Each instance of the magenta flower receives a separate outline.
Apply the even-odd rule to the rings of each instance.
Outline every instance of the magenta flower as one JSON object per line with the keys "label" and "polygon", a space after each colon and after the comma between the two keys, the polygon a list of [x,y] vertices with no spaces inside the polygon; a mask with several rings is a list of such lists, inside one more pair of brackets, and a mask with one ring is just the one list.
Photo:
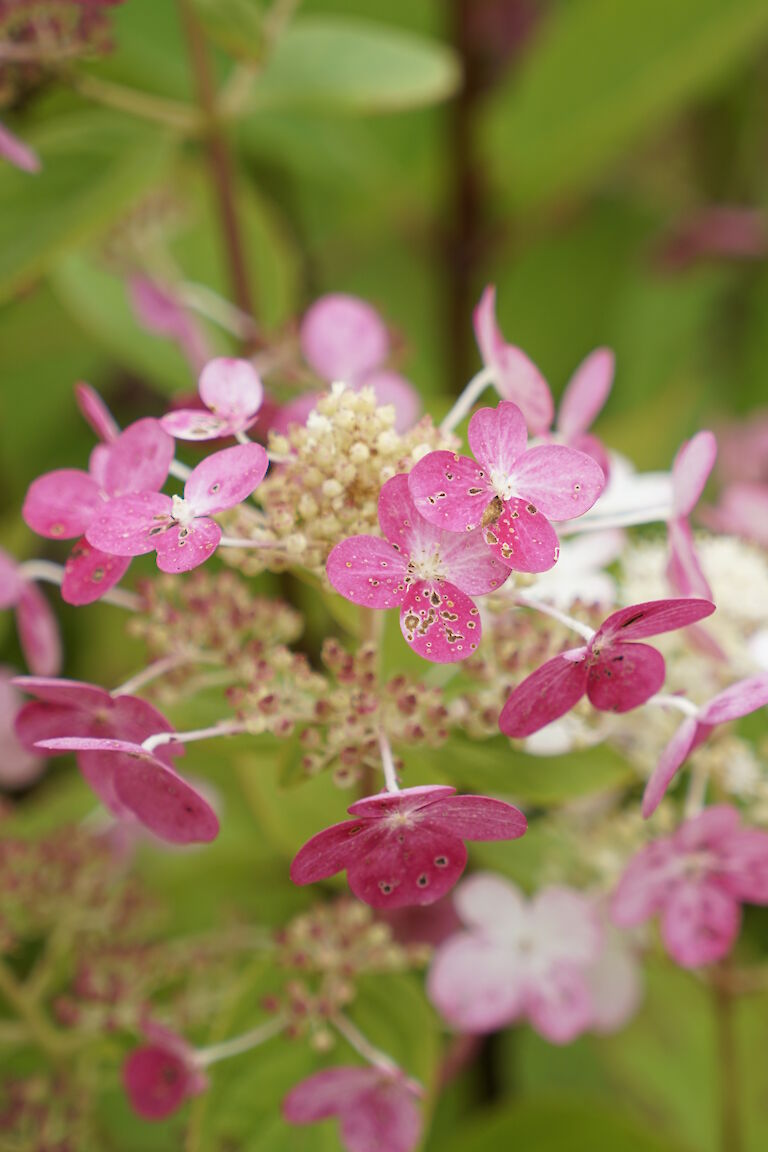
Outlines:
{"label": "magenta flower", "polygon": [[0,122],[0,156],[17,168],[31,174],[39,173],[42,163],[36,153]]}
{"label": "magenta flower", "polygon": [[472,1033],[491,1032],[524,1018],[551,1043],[565,1044],[591,1026],[597,1010],[586,972],[598,959],[603,941],[594,903],[577,891],[561,887],[545,888],[528,902],[518,888],[504,878],[480,872],[461,883],[454,895],[454,903],[465,929],[438,946],[429,972],[426,991],[443,1018],[459,1030]]}
{"label": "magenta flower", "polygon": [[183,498],[150,491],[145,491],[113,500],[88,526],[86,538],[93,547],[116,556],[134,556],[156,551],[158,568],[165,572],[176,573],[188,571],[205,562],[217,548],[222,536],[221,528],[210,516],[236,506],[254,491],[266,474],[268,459],[265,450],[259,444],[242,444],[210,455],[192,471],[185,484]]}
{"label": "magenta flower", "polygon": [[452,888],[466,867],[467,853],[463,840],[487,841],[516,839],[525,834],[527,825],[525,817],[514,805],[484,796],[455,795],[455,789],[447,786],[421,786],[380,794],[355,802],[348,810],[353,818],[332,826],[312,837],[299,851],[291,864],[290,877],[297,885],[311,884],[345,870],[350,888],[359,899],[378,909],[432,904]]}
{"label": "magenta flower", "polygon": [[292,1089],[283,1101],[283,1115],[289,1123],[298,1125],[314,1123],[336,1115],[339,1120],[341,1144],[349,1152],[413,1152],[420,1140],[422,1125],[420,1112],[415,1100],[418,1091],[415,1085],[398,1072],[375,1067],[355,1066],[342,1066],[323,1070],[307,1078]]}
{"label": "magenta flower", "polygon": [[665,664],[662,655],[649,645],[637,643],[640,639],[685,627],[711,614],[714,610],[713,603],[698,599],[668,599],[642,603],[621,609],[609,616],[585,646],[565,652],[549,660],[518,685],[509,696],[500,715],[499,726],[504,735],[520,739],[532,734],[571,710],[586,693],[592,705],[601,711],[626,712],[643,704],[662,687],[665,676]]}
{"label": "magenta flower", "polygon": [[54,676],[61,667],[61,643],[57,621],[47,601],[34,582],[25,577],[23,567],[0,548],[0,610],[15,608],[16,624],[20,645],[28,666],[33,673],[44,676]]}
{"label": "magenta flower", "polygon": [[164,287],[145,276],[136,275],[129,280],[129,293],[134,312],[140,324],[149,332],[166,337],[174,341],[195,372],[199,372],[210,358],[209,346],[200,326],[185,308],[170,288]]}
{"label": "magenta flower", "polygon": [[[133,423],[110,443],[97,445],[91,454],[88,472],[76,469],[59,469],[38,477],[29,487],[21,513],[27,524],[40,535],[52,539],[82,537],[106,505],[127,493],[159,489],[165,482],[173,456],[173,441],[153,418],[144,418]],[[94,551],[95,545],[81,538],[67,561],[62,587],[62,598],[68,603],[82,605],[96,600],[117,583],[127,570],[130,560],[121,558],[127,553],[108,553],[104,550]]]}
{"label": "magenta flower", "polygon": [[645,790],[642,807],[643,817],[648,818],[653,814],[666,793],[674,777],[689,755],[706,740],[714,727],[740,718],[768,705],[768,674],[762,674],[733,684],[700,708],[695,716],[687,716],[665,748]]}
{"label": "magenta flower", "polygon": [[364,535],[346,538],[334,547],[327,560],[327,575],[334,588],[348,600],[365,607],[381,609],[400,607],[400,626],[407,643],[422,657],[440,663],[454,662],[470,656],[477,649],[481,636],[480,616],[471,594],[489,593],[502,585],[510,571],[490,554],[479,531],[460,536],[429,524],[418,512],[409,491],[408,478],[402,474],[390,478],[381,488],[378,511],[383,538]]}
{"label": "magenta flower", "polygon": [[25,788],[36,781],[45,769],[45,759],[36,751],[31,751],[20,742],[15,731],[16,717],[25,703],[14,683],[14,672],[9,668],[0,665],[0,747],[2,747],[2,759],[0,759],[0,789],[13,790]]}
{"label": "magenta flower", "polygon": [[532,573],[547,571],[558,561],[559,540],[547,517],[565,521],[586,512],[596,501],[606,482],[601,468],[589,455],[566,446],[549,444],[527,449],[527,431],[521,410],[514,404],[502,400],[495,409],[485,408],[476,411],[469,422],[468,437],[475,459],[445,451],[432,451],[417,463],[407,479],[416,508],[430,523],[456,533],[465,533],[479,527],[490,550],[510,569]]}
{"label": "magenta flower", "polygon": [[741,825],[738,811],[729,805],[707,807],[702,813],[681,825],[673,835],[647,844],[630,862],[619,883],[612,902],[612,918],[618,926],[638,925],[658,914],[661,918],[661,937],[666,950],[681,967],[691,968],[716,962],[728,954],[740,931],[741,903],[768,904],[768,833]]}
{"label": "magenta flower", "polygon": [[174,1112],[188,1099],[204,1092],[208,1086],[207,1078],[195,1061],[195,1052],[184,1039],[172,1031],[152,1022],[147,1022],[142,1029],[148,1043],[131,1052],[123,1065],[123,1083],[130,1102],[135,1112],[144,1119],[154,1121],[165,1119]]}
{"label": "magenta flower", "polygon": [[712,600],[712,592],[696,554],[692,532],[688,519],[699,499],[714,464],[717,452],[717,441],[710,431],[701,431],[689,441],[683,444],[674,459],[672,471],[673,512],[668,524],[669,555],[667,569],[667,577],[673,589],[681,595],[703,597]]}
{"label": "magenta flower", "polygon": [[98,438],[107,443],[116,440],[120,433],[120,429],[111,413],[99,394],[93,387],[84,382],[78,382],[74,388],[75,398],[81,413]]}
{"label": "magenta flower", "polygon": [[[405,377],[384,366],[390,352],[390,340],[386,326],[376,311],[364,301],[351,295],[335,293],[320,297],[305,313],[300,330],[301,349],[307,363],[320,378],[329,382],[342,381],[355,390],[365,387],[373,388],[379,405],[393,405],[396,413],[395,428],[402,433],[416,422],[421,406],[418,394]],[[287,407],[286,417],[280,420],[280,428],[291,422],[303,422],[316,403],[318,393],[299,398]]]}
{"label": "magenta flower", "polygon": [[605,404],[612,386],[615,367],[615,356],[609,348],[600,347],[591,352],[576,369],[565,389],[559,406],[557,424],[552,434],[556,441],[583,452],[592,457],[600,466],[607,479],[610,466],[608,454],[603,444],[589,429]]}
{"label": "magenta flower", "polygon": [[206,364],[201,373],[198,387],[200,398],[208,411],[197,409],[181,409],[170,412],[162,418],[161,423],[166,432],[178,439],[200,441],[229,437],[245,431],[257,421],[264,394],[260,378],[249,361],[227,358],[217,358]]}
{"label": "magenta flower", "polygon": [[475,335],[485,367],[493,373],[493,383],[502,399],[514,403],[521,411],[528,427],[534,435],[545,433],[551,426],[554,413],[554,405],[548,384],[534,363],[516,346],[506,343],[497,323],[495,313],[495,286],[489,285],[484,291],[473,317]]}

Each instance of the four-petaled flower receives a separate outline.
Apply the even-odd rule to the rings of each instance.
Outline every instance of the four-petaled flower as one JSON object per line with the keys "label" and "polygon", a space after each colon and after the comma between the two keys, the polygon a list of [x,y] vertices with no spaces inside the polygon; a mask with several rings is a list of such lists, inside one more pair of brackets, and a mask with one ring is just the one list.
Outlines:
{"label": "four-petaled flower", "polygon": [[249,360],[218,358],[207,363],[201,373],[198,387],[200,398],[208,410],[196,409],[180,409],[169,412],[160,421],[166,432],[178,439],[190,441],[202,441],[223,438],[243,433],[256,422],[264,397],[262,382]]}
{"label": "four-petaled flower", "polygon": [[176,573],[188,571],[205,562],[217,548],[222,535],[221,527],[209,516],[234,507],[249,496],[261,482],[267,470],[268,459],[265,450],[259,444],[243,444],[209,455],[192,471],[185,484],[183,498],[147,491],[114,499],[89,526],[86,535],[89,542],[98,549],[120,556],[134,556],[156,551],[158,568],[165,572]]}
{"label": "four-petaled flower", "polygon": [[495,409],[485,408],[476,411],[469,422],[468,437],[475,459],[443,450],[429,453],[415,465],[409,476],[408,484],[417,509],[430,523],[458,534],[480,528],[492,553],[510,569],[533,573],[546,571],[555,565],[559,552],[559,540],[547,517],[565,521],[585,513],[595,503],[606,482],[601,468],[591,456],[563,445],[547,444],[527,449],[527,431],[522,413],[516,405],[502,400]]}
{"label": "four-petaled flower", "polygon": [[712,600],[712,590],[703,572],[695,550],[693,535],[688,519],[700,497],[715,461],[718,446],[714,435],[708,431],[701,431],[689,441],[683,444],[676,456],[672,468],[672,515],[668,522],[668,538],[669,552],[667,568],[667,577],[672,588],[681,595],[703,597]]}
{"label": "four-petaled flower", "polygon": [[738,811],[729,805],[713,805],[680,826],[673,835],[649,843],[631,860],[618,885],[612,901],[613,922],[624,927],[643,923],[658,913],[661,917],[661,935],[666,950],[681,967],[691,968],[716,962],[728,954],[739,933],[742,903],[768,904],[768,833],[741,825]]}
{"label": "four-petaled flower", "polygon": [[[465,929],[451,936],[436,949],[426,984],[430,999],[448,1022],[464,1032],[485,1034],[524,1018],[551,1043],[568,1043],[580,1033],[609,1019],[614,1027],[628,1018],[638,1002],[636,980],[627,977],[623,955],[607,955],[603,973],[607,1005],[602,1004],[603,992],[591,978],[593,968],[600,963],[605,940],[595,903],[578,891],[563,887],[545,887],[530,901],[508,880],[489,873],[478,873],[459,884],[452,900]],[[613,992],[618,977],[618,998]]]}
{"label": "four-petaled flower", "polygon": [[144,1119],[152,1121],[163,1120],[177,1110],[187,1099],[203,1093],[208,1087],[207,1077],[195,1059],[195,1050],[178,1034],[152,1021],[143,1024],[142,1031],[147,1043],[131,1052],[123,1064],[123,1083],[130,1102],[136,1113]]}
{"label": "four-petaled flower", "polygon": [[745,716],[768,704],[768,674],[762,674],[734,683],[713,698],[699,709],[697,715],[686,717],[663,751],[656,767],[646,786],[642,806],[643,817],[648,818],[654,813],[679,769],[690,754],[706,740],[714,727]]}
{"label": "four-petaled flower", "polygon": [[474,312],[473,319],[475,335],[485,367],[493,373],[493,385],[504,400],[512,402],[520,408],[529,429],[535,434],[545,433],[550,427],[554,412],[553,400],[548,384],[535,364],[517,347],[506,342],[498,326],[495,313],[495,286],[489,285],[485,290]]}
{"label": "four-petaled flower", "polygon": [[419,1142],[422,1128],[421,1113],[415,1101],[421,1090],[398,1070],[363,1066],[339,1066],[318,1072],[296,1085],[283,1100],[283,1115],[289,1123],[299,1125],[314,1123],[335,1116],[339,1118],[340,1140],[347,1152],[412,1152]]}
{"label": "four-petaled flower", "polygon": [[509,575],[509,569],[497,561],[487,549],[480,532],[458,534],[442,530],[422,518],[410,496],[407,476],[400,474],[387,481],[381,489],[378,507],[379,520],[384,538],[365,535],[347,538],[335,546],[327,560],[327,576],[337,592],[358,605],[381,609],[400,607],[401,630],[408,644],[422,657],[442,664],[464,659],[477,650],[481,635],[480,615],[471,595],[488,593],[500,587]]}
{"label": "four-petaled flower", "polygon": [[452,888],[466,867],[467,853],[463,840],[487,841],[517,839],[525,833],[527,825],[524,815],[510,803],[489,797],[457,794],[450,786],[421,786],[379,794],[356,802],[347,810],[353,818],[332,826],[312,837],[299,851],[291,864],[290,877],[298,885],[313,883],[345,870],[350,888],[357,897],[373,907],[388,908],[432,904]]}
{"label": "four-petaled flower", "polygon": [[608,617],[585,646],[565,652],[549,660],[518,685],[507,699],[499,719],[499,727],[505,735],[515,738],[525,738],[571,710],[586,693],[593,706],[602,711],[625,712],[642,705],[662,687],[665,676],[665,661],[657,649],[635,641],[691,625],[714,612],[713,603],[700,599],[666,599],[642,603],[621,609]]}
{"label": "four-petaled flower", "polygon": [[57,621],[46,599],[34,582],[25,576],[23,568],[8,554],[0,548],[0,610],[14,608],[20,645],[28,666],[33,673],[43,676],[54,676],[61,667],[61,644]]}

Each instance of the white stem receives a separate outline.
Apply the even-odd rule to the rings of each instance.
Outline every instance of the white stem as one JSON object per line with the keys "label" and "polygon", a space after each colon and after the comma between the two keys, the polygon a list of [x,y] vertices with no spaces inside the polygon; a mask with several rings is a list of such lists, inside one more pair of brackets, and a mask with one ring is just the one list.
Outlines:
{"label": "white stem", "polygon": [[389,1056],[373,1046],[352,1023],[348,1018],[340,1014],[332,1019],[338,1031],[347,1041],[368,1063],[389,1073],[394,1074],[400,1071],[399,1067]]}
{"label": "white stem", "polygon": [[150,736],[142,742],[142,747],[148,752],[153,752],[157,747],[169,743],[187,743],[210,738],[232,735],[241,734],[247,730],[245,724],[239,721],[230,721],[211,726],[207,728],[185,732],[166,732],[154,734]]}
{"label": "white stem", "polygon": [[439,426],[439,430],[444,433],[450,433],[468,414],[476,401],[489,385],[494,384],[495,374],[492,368],[484,367],[469,381],[451,409]]}
{"label": "white stem", "polygon": [[672,509],[667,505],[657,505],[642,509],[630,509],[626,511],[602,515],[598,512],[593,515],[588,513],[578,519],[557,523],[558,534],[563,537],[586,532],[593,532],[669,521]]}
{"label": "white stem", "polygon": [[119,686],[111,691],[112,696],[132,694],[147,684],[171,670],[189,663],[205,663],[220,664],[219,658],[199,654],[191,653],[183,655],[173,655],[158,659]]}
{"label": "white stem", "polygon": [[191,474],[192,469],[188,466],[179,461],[174,459],[171,463],[169,470],[169,474],[183,481],[187,480]]}
{"label": "white stem", "polygon": [[386,789],[389,793],[398,793],[400,790],[397,778],[393,757],[392,750],[387,737],[383,729],[379,729],[378,737]]}
{"label": "white stem", "polygon": [[685,697],[669,694],[656,694],[645,703],[663,707],[671,707],[676,709],[688,717],[696,718],[699,713],[699,708]]}
{"label": "white stem", "polygon": [[239,1036],[212,1046],[196,1050],[194,1060],[197,1066],[204,1068],[222,1060],[241,1054],[258,1046],[279,1034],[284,1030],[287,1022],[285,1015],[278,1015],[259,1026]]}
{"label": "white stem", "polygon": [[[19,566],[19,570],[26,580],[51,583],[61,587],[65,570],[63,566],[44,560],[25,561]],[[140,598],[123,589],[116,587],[106,592],[99,598],[101,602],[112,604],[135,612],[139,611],[141,604]]]}
{"label": "white stem", "polygon": [[561,623],[581,636],[589,643],[595,637],[595,632],[586,625],[549,604],[530,596],[518,592],[516,598],[521,605],[528,607],[547,615]]}
{"label": "white stem", "polygon": [[245,538],[238,538],[226,536],[222,536],[219,542],[219,547],[227,547],[241,549],[266,548],[276,550],[280,550],[280,545],[278,541],[265,540],[261,541]]}
{"label": "white stem", "polygon": [[251,444],[252,442],[246,432],[242,430],[235,431],[235,438],[240,444],[245,445]]}

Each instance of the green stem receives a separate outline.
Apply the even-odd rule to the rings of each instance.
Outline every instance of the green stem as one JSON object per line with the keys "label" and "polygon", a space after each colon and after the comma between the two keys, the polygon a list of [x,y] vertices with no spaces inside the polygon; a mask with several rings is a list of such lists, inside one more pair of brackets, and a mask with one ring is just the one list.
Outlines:
{"label": "green stem", "polygon": [[70,77],[71,86],[83,96],[99,104],[170,127],[178,131],[193,135],[201,130],[201,117],[197,110],[182,103],[161,98],[142,91],[118,85],[89,74],[77,74]]}
{"label": "green stem", "polygon": [[716,1047],[720,1101],[720,1152],[742,1152],[744,1146],[740,1102],[740,1088],[737,1043],[734,1014],[735,1002],[729,983],[727,970],[723,970],[723,979],[716,979],[712,984],[712,990],[716,1032]]}
{"label": "green stem", "polygon": [[72,1052],[75,1046],[50,1023],[36,1000],[30,996],[24,985],[20,983],[5,962],[0,959],[0,993],[26,1027],[30,1036],[39,1047],[54,1059],[60,1059]]}

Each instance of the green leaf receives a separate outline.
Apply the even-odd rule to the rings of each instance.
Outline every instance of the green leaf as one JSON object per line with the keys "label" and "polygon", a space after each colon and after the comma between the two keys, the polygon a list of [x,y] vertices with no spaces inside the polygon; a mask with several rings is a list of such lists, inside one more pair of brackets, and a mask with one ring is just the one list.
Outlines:
{"label": "green leaf", "polygon": [[768,6],[761,0],[623,0],[573,0],[559,6],[523,65],[508,76],[489,104],[485,154],[514,202],[524,207],[585,188],[614,159],[654,127],[725,80],[744,59],[758,52],[768,29]]}
{"label": "green leaf", "polygon": [[460,73],[456,58],[449,48],[423,37],[366,21],[328,17],[298,19],[285,30],[259,79],[254,95],[253,108],[306,107],[352,113],[374,113],[391,112],[434,103],[448,98],[458,88]]}
{"label": "green leaf", "polygon": [[0,300],[8,297],[22,284],[44,273],[69,247],[84,242],[114,223],[125,209],[165,174],[171,150],[171,138],[165,133],[129,119],[100,111],[83,111],[58,117],[30,135],[30,142],[41,155],[44,170],[33,178],[5,164],[0,172]]}

